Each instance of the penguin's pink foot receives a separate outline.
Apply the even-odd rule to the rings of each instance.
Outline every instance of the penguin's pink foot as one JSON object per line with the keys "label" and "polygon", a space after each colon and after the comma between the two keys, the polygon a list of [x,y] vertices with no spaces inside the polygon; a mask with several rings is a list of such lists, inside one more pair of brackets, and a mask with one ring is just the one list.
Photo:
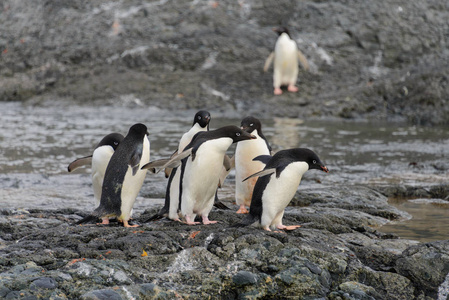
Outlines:
{"label": "penguin's pink foot", "polygon": [[129,221],[123,220],[123,226],[127,228],[131,228],[138,227],[140,226],[136,224],[132,225],[131,225],[127,222]]}
{"label": "penguin's pink foot", "polygon": [[107,217],[103,218],[102,219],[102,223],[100,224],[104,225],[108,225],[109,223],[109,218]]}
{"label": "penguin's pink foot", "polygon": [[299,88],[293,85],[288,85],[287,90],[290,92],[298,92],[299,89],[297,89]]}
{"label": "penguin's pink foot", "polygon": [[268,227],[270,226],[266,226],[262,228],[265,230],[271,232],[272,230]]}
{"label": "penguin's pink foot", "polygon": [[288,226],[282,225],[277,225],[277,228],[283,230],[294,230],[300,227],[302,226],[300,225],[292,225]]}
{"label": "penguin's pink foot", "polygon": [[213,224],[215,224],[219,222],[217,221],[210,221],[208,218],[208,217],[203,216],[202,219],[204,225]]}
{"label": "penguin's pink foot", "polygon": [[283,93],[281,89],[279,88],[274,88],[274,95],[281,95]]}
{"label": "penguin's pink foot", "polygon": [[240,214],[247,214],[250,212],[246,209],[245,205],[241,205],[237,212],[235,213]]}
{"label": "penguin's pink foot", "polygon": [[189,216],[185,216],[185,220],[187,221],[183,222],[188,225],[196,225],[201,224],[200,222],[196,222],[192,221],[190,217]]}

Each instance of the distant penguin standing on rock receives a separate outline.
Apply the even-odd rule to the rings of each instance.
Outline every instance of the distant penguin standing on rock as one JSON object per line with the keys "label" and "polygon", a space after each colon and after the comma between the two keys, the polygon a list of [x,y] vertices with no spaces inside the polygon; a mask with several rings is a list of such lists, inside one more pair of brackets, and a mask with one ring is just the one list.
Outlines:
{"label": "distant penguin standing on rock", "polygon": [[262,155],[271,155],[271,147],[262,132],[262,126],[260,120],[251,116],[247,116],[241,122],[241,129],[254,135],[257,139],[253,139],[239,142],[236,147],[235,154],[235,196],[236,202],[239,207],[237,213],[245,214],[249,211],[245,208],[250,206],[254,186],[257,180],[257,177],[253,177],[243,182],[244,179],[253,174],[262,170],[265,166],[262,162],[252,160],[256,157]]}
{"label": "distant penguin standing on rock", "polygon": [[296,85],[299,69],[298,68],[298,60],[299,60],[304,69],[308,71],[309,67],[307,60],[300,50],[299,52],[296,42],[291,37],[288,29],[284,27],[280,27],[272,29],[279,34],[279,36],[276,42],[274,50],[265,61],[264,70],[266,72],[274,59],[273,83],[274,89],[274,95],[281,95],[282,93],[281,86],[286,85],[289,92],[297,92],[298,88]]}
{"label": "distant penguin standing on rock", "polygon": [[295,194],[305,172],[310,169],[317,169],[325,172],[329,172],[327,168],[313,151],[303,148],[293,148],[295,149],[282,150],[271,156],[260,156],[255,159],[266,163],[265,169],[252,175],[245,180],[255,176],[259,177],[255,185],[249,214],[242,222],[236,225],[238,227],[246,226],[258,221],[264,230],[271,231],[270,227],[282,230],[292,230],[301,226],[299,225],[286,226],[282,224],[282,220],[285,209]]}
{"label": "distant penguin standing on rock", "polygon": [[[173,220],[180,221],[178,214],[179,202],[179,184],[181,171],[176,167],[170,171],[169,179],[167,185],[164,207],[156,214],[148,219],[147,222],[159,219],[168,213],[168,218]],[[192,126],[188,132],[184,133],[180,140],[178,147],[172,157],[183,151],[185,147],[189,144],[195,134],[202,131],[208,131],[211,118],[210,113],[202,109],[195,114]],[[151,163],[143,168],[151,168],[155,165]],[[163,162],[169,160],[160,160]]]}
{"label": "distant penguin standing on rock", "polygon": [[[87,165],[91,165],[92,179],[92,183],[94,195],[95,200],[97,205],[100,203],[102,187],[105,173],[109,162],[113,154],[117,147],[124,138],[122,134],[116,133],[112,133],[105,136],[99,143],[95,148],[92,155],[77,159],[68,165],[68,172],[72,172],[78,168]],[[103,220],[103,224],[107,224],[109,220],[106,216]]]}
{"label": "distant penguin standing on rock", "polygon": [[97,217],[105,218],[108,217],[114,217],[123,222],[124,227],[136,227],[139,225],[129,225],[128,221],[136,198],[143,184],[147,170],[142,170],[141,167],[149,162],[150,158],[150,143],[148,139],[147,127],[143,124],[139,123],[131,127],[127,135],[118,146],[112,156],[106,169],[102,189],[100,204],[90,215],[75,223],[80,224],[88,222]]}

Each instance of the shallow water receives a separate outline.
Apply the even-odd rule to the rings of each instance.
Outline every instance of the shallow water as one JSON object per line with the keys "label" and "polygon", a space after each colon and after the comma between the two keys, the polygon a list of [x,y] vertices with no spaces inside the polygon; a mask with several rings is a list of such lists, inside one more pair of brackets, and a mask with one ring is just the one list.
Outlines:
{"label": "shallow water", "polygon": [[[27,105],[15,102],[1,102],[0,163],[0,205],[4,208],[54,208],[73,207],[89,210],[95,207],[90,179],[90,169],[86,167],[69,174],[67,170],[68,164],[75,159],[91,154],[95,145],[109,132],[119,132],[126,136],[128,128],[135,123],[142,122],[149,127],[151,148],[151,160],[167,157],[174,151],[181,136],[191,125],[195,110],[172,112],[141,106],[137,103],[127,103],[122,106],[77,106],[62,102],[47,103],[39,106]],[[264,133],[271,143],[275,151],[293,147],[306,147],[315,151],[330,169],[330,173],[307,172],[302,185],[315,184],[318,179],[323,185],[348,184],[362,184],[387,185],[393,183],[429,185],[448,181],[448,174],[438,169],[441,164],[448,164],[449,150],[449,128],[407,126],[402,124],[311,120],[307,121],[285,118],[262,119]],[[162,174],[148,174],[143,188],[135,204],[135,211],[141,211],[154,205],[160,206],[164,195],[166,180]],[[240,125],[240,116],[218,114],[212,111],[211,129],[227,125]],[[233,189],[233,173],[231,172],[226,186],[219,192],[222,199],[232,201]],[[416,240],[426,235],[423,222],[423,228],[413,229]],[[431,206],[421,204],[421,211]],[[405,234],[400,228],[399,235]],[[232,154],[233,146],[228,153]]]}

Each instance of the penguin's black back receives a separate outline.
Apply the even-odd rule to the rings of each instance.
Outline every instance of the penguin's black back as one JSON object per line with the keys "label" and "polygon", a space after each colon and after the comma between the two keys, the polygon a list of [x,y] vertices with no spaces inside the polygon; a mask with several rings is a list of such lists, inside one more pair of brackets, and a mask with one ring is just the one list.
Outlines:
{"label": "penguin's black back", "polygon": [[127,135],[118,146],[111,158],[106,170],[102,188],[102,193],[99,207],[92,213],[97,216],[102,216],[105,214],[115,214],[120,215],[122,187],[127,170],[130,163],[134,158],[136,154],[143,151],[143,139],[147,131],[147,127],[144,125],[139,123],[132,126]]}

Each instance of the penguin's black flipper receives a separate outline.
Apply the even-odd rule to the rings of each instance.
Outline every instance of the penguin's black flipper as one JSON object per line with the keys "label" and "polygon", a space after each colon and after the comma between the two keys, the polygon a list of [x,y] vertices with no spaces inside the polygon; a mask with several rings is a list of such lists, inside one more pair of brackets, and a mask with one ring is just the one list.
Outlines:
{"label": "penguin's black flipper", "polygon": [[267,164],[270,159],[271,161],[272,156],[270,155],[260,155],[258,156],[254,158],[253,157],[253,161],[259,161],[265,164]]}
{"label": "penguin's black flipper", "polygon": [[84,157],[80,158],[79,158],[72,162],[68,165],[68,172],[71,172],[75,170],[80,167],[87,165],[91,165],[92,161],[92,155]]}
{"label": "penguin's black flipper", "polygon": [[231,225],[231,227],[238,228],[245,227],[250,225],[257,221],[258,221],[258,217],[253,215],[250,213],[251,214],[247,214],[245,218],[239,223],[238,223]]}
{"label": "penguin's black flipper", "polygon": [[255,173],[249,176],[242,181],[243,182],[253,177],[260,177],[272,174],[277,171],[275,168],[271,168],[269,169],[265,169],[261,171]]}

